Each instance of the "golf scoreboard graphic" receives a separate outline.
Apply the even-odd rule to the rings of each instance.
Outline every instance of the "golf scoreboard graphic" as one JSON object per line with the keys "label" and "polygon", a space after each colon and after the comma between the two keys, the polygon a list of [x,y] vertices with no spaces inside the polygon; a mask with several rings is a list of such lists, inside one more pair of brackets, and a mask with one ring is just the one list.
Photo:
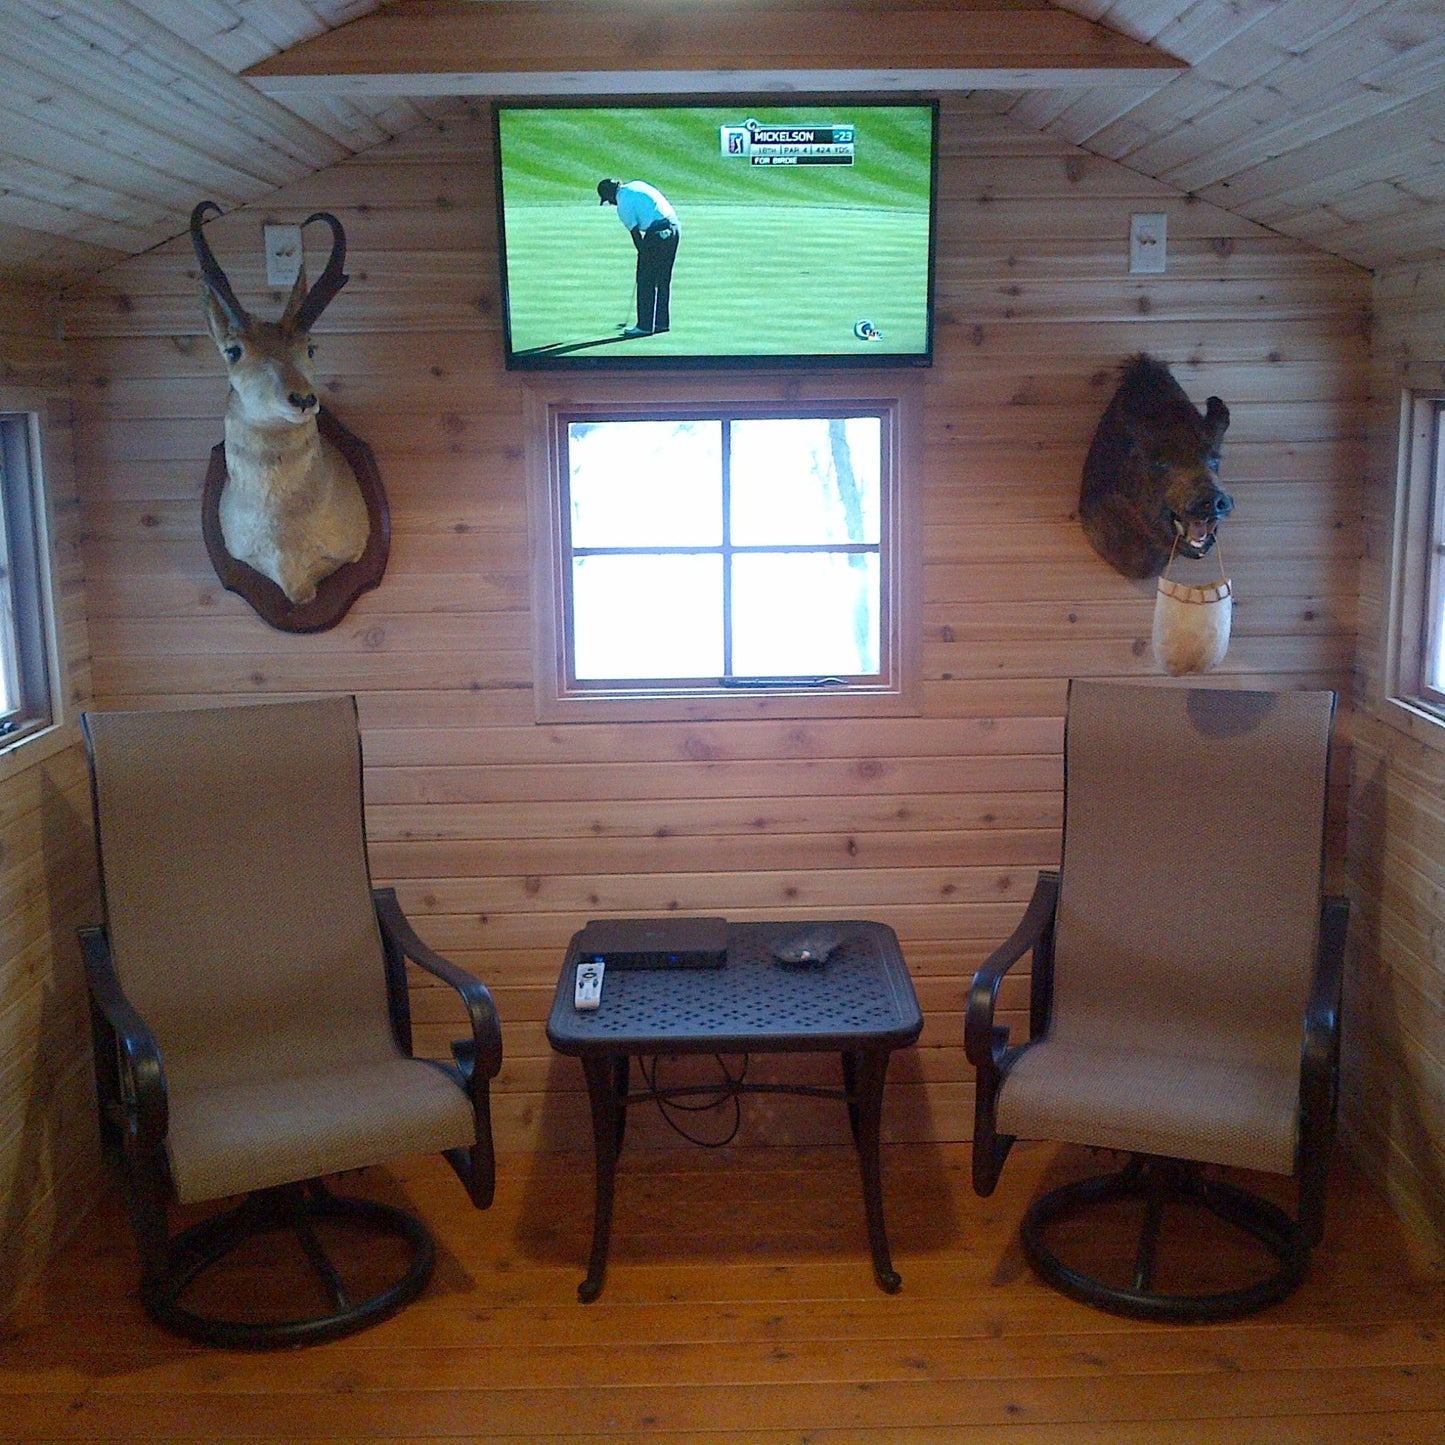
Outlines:
{"label": "golf scoreboard graphic", "polygon": [[853,165],[856,128],[853,124],[804,125],[766,125],[750,119],[742,123],[720,126],[721,153],[724,157],[744,159],[754,166]]}

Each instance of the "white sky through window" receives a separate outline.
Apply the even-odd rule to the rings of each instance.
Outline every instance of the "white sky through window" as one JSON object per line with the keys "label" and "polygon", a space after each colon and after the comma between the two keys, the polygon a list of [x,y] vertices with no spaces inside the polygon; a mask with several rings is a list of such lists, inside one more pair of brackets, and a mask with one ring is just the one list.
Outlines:
{"label": "white sky through window", "polygon": [[573,667],[578,680],[702,679],[872,675],[880,669],[881,418],[816,417],[574,421],[567,427]]}

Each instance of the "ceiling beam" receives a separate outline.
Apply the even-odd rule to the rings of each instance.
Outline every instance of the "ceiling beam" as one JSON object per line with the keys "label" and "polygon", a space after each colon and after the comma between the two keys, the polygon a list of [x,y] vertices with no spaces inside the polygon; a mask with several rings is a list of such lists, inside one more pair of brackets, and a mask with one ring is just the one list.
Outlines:
{"label": "ceiling beam", "polygon": [[404,0],[304,42],[249,68],[243,75],[265,94],[399,95],[578,94],[671,92],[955,90],[1110,85],[1156,88],[1188,67],[1177,58],[1039,0],[919,0],[876,10],[845,0],[662,4],[654,0],[603,0],[599,3],[475,3],[471,0]]}

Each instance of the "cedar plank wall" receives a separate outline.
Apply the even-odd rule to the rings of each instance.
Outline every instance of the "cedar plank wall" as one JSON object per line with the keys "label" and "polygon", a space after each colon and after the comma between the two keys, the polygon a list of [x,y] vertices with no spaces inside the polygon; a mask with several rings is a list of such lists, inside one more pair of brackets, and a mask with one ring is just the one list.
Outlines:
{"label": "cedar plank wall", "polygon": [[1356,895],[1356,944],[1351,975],[1345,1107],[1352,1150],[1387,1188],[1397,1209],[1438,1251],[1445,1236],[1445,927],[1445,741],[1438,727],[1421,721],[1406,731],[1399,713],[1381,705],[1385,690],[1383,653],[1395,500],[1401,394],[1404,387],[1438,391],[1445,383],[1445,264],[1403,266],[1380,274],[1375,281],[1374,381],[1365,503],[1366,549],[1362,576],[1359,657],[1360,716],[1357,723],[1349,831],[1349,868]]}
{"label": "cedar plank wall", "polygon": [[[898,929],[928,1018],[920,1048],[895,1060],[884,1124],[891,1139],[968,1138],[972,1089],[961,1046],[961,1005],[969,972],[1017,920],[1039,866],[1057,861],[1063,700],[1069,675],[1151,677],[1152,589],[1123,580],[1094,556],[1073,517],[1082,458],[1121,359],[1144,347],[1167,359],[1197,402],[1218,391],[1234,409],[1223,472],[1239,503],[1224,544],[1240,602],[1226,674],[1269,684],[1349,687],[1355,637],[1361,435],[1367,376],[1368,274],[953,98],[944,103],[937,363],[926,375],[922,474],[925,544],[924,714],[916,720],[543,725],[533,723],[522,381],[501,367],[489,121],[484,108],[416,131],[307,179],[210,230],[239,295],[259,308],[261,222],[333,208],[348,227],[352,281],[317,326],[326,401],[377,453],[394,515],[387,579],[332,632],[298,639],[271,631],[214,581],[201,542],[196,498],[225,403],[221,363],[204,332],[184,239],[116,268],[68,313],[88,541],[86,559],[97,698],[105,707],[155,706],[322,691],[356,691],[365,732],[372,865],[378,882],[394,882],[424,937],[490,982],[503,1016],[507,1056],[495,1103],[500,1149],[576,1146],[587,1140],[580,1069],[551,1055],[542,1030],[564,944],[587,916],[681,909],[746,918],[871,915]],[[842,1141],[841,1111],[793,1100],[748,1109],[744,1139]],[[1168,212],[1171,268],[1162,279],[1127,276],[1129,214]],[[415,1000],[427,1045],[438,1050],[453,1028],[419,985]],[[1187,776],[1182,777],[1181,837],[1188,831]]]}
{"label": "cedar plank wall", "polygon": [[91,1092],[88,1018],[75,928],[99,918],[92,857],[89,787],[75,720],[88,695],[89,677],[70,405],[54,298],[34,291],[0,287],[0,407],[29,408],[38,399],[44,428],[42,461],[47,479],[67,727],[0,757],[0,1318],[37,1274],[52,1246],[79,1217],[101,1174]]}

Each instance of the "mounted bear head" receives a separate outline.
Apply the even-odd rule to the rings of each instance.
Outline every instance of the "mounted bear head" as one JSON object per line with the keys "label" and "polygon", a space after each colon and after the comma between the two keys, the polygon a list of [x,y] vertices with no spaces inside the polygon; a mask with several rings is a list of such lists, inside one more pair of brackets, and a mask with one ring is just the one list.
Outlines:
{"label": "mounted bear head", "polygon": [[1124,576],[1143,579],[1161,574],[1173,554],[1202,559],[1215,545],[1217,524],[1232,512],[1234,503],[1218,484],[1221,441],[1229,423],[1229,410],[1217,395],[1209,397],[1202,416],[1162,362],[1142,353],[1126,364],[1120,385],[1099,422],[1084,464],[1078,514],[1087,536],[1099,555]]}

